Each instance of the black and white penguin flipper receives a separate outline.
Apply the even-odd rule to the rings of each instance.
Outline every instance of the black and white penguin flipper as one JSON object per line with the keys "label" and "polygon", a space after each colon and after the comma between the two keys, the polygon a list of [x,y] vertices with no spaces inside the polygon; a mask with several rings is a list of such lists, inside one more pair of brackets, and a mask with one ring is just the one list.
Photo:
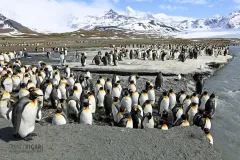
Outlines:
{"label": "black and white penguin flipper", "polygon": [[191,103],[186,109],[186,112],[183,114],[188,115],[188,113],[191,107]]}
{"label": "black and white penguin flipper", "polygon": [[161,107],[161,103],[164,98],[163,94],[162,96],[159,97],[158,104],[158,113],[160,113]]}
{"label": "black and white penguin flipper", "polygon": [[26,105],[30,102],[32,101],[30,99],[26,97],[23,97],[17,101],[13,106],[12,117],[12,123],[14,127],[13,128],[13,133],[15,136],[18,132],[20,127],[22,115],[22,113]]}

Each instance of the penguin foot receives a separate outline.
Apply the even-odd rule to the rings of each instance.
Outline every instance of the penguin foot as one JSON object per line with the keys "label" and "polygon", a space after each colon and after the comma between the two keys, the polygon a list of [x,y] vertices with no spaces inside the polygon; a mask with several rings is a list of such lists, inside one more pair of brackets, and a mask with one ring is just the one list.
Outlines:
{"label": "penguin foot", "polygon": [[34,139],[30,136],[28,136],[23,139],[26,141],[30,141]]}
{"label": "penguin foot", "polygon": [[19,133],[15,134],[13,134],[13,137],[17,138],[21,137],[17,134]]}
{"label": "penguin foot", "polygon": [[37,134],[35,133],[31,133],[27,136],[35,137],[33,136],[37,136]]}

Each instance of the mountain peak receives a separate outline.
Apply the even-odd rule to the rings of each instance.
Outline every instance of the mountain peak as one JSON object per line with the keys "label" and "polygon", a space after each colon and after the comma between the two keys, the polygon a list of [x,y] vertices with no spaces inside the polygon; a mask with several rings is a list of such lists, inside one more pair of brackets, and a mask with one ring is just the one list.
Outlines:
{"label": "mountain peak", "polygon": [[135,16],[136,15],[136,11],[134,10],[129,6],[127,6],[126,9],[126,15],[129,16]]}
{"label": "mountain peak", "polygon": [[151,19],[155,19],[152,13],[150,12],[146,12],[144,16],[144,18],[149,20],[149,19],[153,20]]}
{"label": "mountain peak", "polygon": [[118,13],[112,9],[111,9],[104,15],[118,15]]}

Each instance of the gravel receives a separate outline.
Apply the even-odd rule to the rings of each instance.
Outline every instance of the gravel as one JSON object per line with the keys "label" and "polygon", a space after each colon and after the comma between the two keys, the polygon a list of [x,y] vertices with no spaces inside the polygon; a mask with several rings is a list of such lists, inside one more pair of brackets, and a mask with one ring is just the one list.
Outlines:
{"label": "gravel", "polygon": [[[185,128],[177,127],[167,131],[157,130],[158,129],[141,130],[101,126],[91,126],[75,124],[69,124],[61,126],[44,126],[36,125],[36,129],[35,131],[38,135],[33,141],[27,142],[23,140],[17,140],[12,137],[12,126],[10,122],[0,119],[1,128],[0,131],[0,154],[2,160],[17,159],[91,159],[95,160],[130,159],[163,159],[167,160],[186,159],[221,159],[220,154],[215,151],[208,141],[204,133],[199,128],[193,127],[189,127]],[[24,149],[15,151],[16,147],[21,146],[32,145],[40,145],[42,149],[38,150]]]}

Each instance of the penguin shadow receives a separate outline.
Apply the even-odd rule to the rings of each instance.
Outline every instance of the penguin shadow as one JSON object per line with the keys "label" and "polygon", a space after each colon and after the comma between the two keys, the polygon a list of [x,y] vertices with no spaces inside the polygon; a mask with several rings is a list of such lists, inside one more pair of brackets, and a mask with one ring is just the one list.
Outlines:
{"label": "penguin shadow", "polygon": [[7,143],[13,141],[20,141],[23,139],[20,137],[14,137],[13,134],[13,128],[11,127],[4,127],[6,128],[1,128],[0,131],[0,139],[6,142]]}

